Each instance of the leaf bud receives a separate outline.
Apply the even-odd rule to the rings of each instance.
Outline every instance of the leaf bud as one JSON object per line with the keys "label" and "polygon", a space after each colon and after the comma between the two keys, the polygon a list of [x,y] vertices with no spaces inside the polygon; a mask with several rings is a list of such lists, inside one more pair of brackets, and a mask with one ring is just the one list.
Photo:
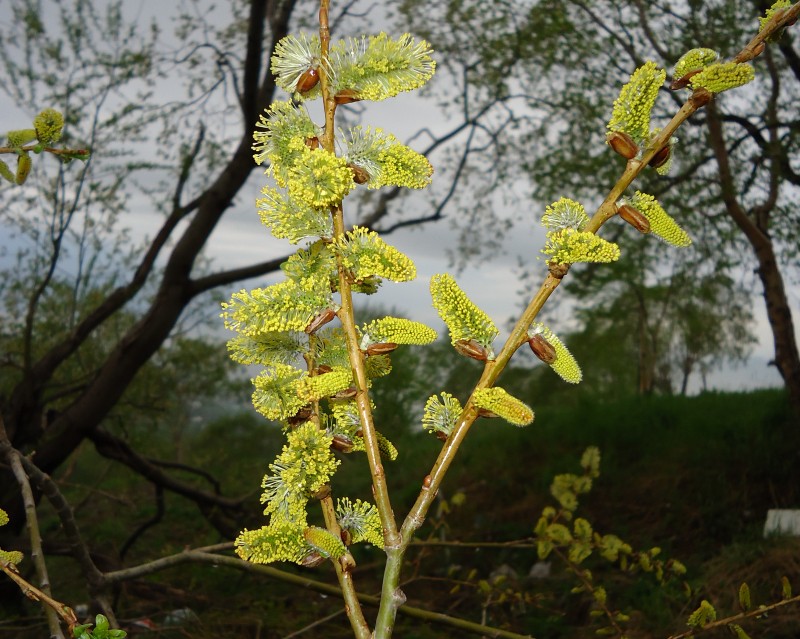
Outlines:
{"label": "leaf bud", "polygon": [[639,150],[638,146],[631,136],[623,131],[612,131],[607,136],[607,142],[616,153],[629,160],[634,158],[637,154]]}
{"label": "leaf bud", "polygon": [[424,477],[422,485],[424,489],[429,489],[432,483],[432,478],[430,474],[429,474]]}
{"label": "leaf bud", "polygon": [[454,346],[455,350],[461,354],[480,361],[486,361],[488,358],[488,350],[482,345],[474,339],[467,340],[465,339],[455,341]]}
{"label": "leaf bud", "polygon": [[362,100],[358,93],[352,89],[343,89],[335,94],[334,100],[336,104],[348,104]]}
{"label": "leaf bud", "polygon": [[333,320],[336,314],[332,309],[328,308],[315,316],[309,323],[303,331],[308,334],[313,334],[323,326]]}
{"label": "leaf bud", "polygon": [[319,83],[319,72],[317,67],[312,66],[302,73],[298,79],[296,86],[296,91],[302,94],[307,92],[314,88]]}
{"label": "leaf bud", "polygon": [[536,334],[527,341],[532,351],[540,360],[549,365],[555,362],[557,356],[555,347],[551,344],[540,334]]}
{"label": "leaf bud", "polygon": [[366,348],[365,352],[368,356],[386,354],[396,350],[398,344],[390,342],[385,342],[379,343],[372,344]]}
{"label": "leaf bud", "polygon": [[624,204],[618,207],[617,212],[620,218],[632,226],[641,233],[646,234],[650,232],[650,223],[647,217],[637,209],[628,204]]}

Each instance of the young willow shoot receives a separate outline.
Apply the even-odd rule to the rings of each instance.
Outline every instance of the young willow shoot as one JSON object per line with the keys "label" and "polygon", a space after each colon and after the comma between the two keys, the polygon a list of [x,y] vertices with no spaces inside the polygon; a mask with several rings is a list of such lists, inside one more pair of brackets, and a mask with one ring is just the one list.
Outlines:
{"label": "young willow shoot", "polygon": [[[338,576],[351,626],[358,639],[388,639],[405,596],[399,587],[401,567],[408,545],[423,521],[463,439],[478,417],[500,417],[519,427],[533,421],[533,409],[494,384],[514,353],[525,344],[565,382],[580,383],[582,370],[552,329],[534,320],[574,263],[620,260],[619,246],[596,235],[602,225],[617,215],[639,232],[653,234],[675,247],[686,249],[692,241],[652,195],[637,190],[625,195],[635,178],[649,166],[661,173],[669,171],[678,127],[719,93],[752,81],[755,72],[747,62],[763,51],[765,41],[796,18],[800,8],[771,10],[756,37],[731,61],[719,62],[716,51],[692,48],[677,63],[671,88],[690,92],[679,112],[663,127],[652,127],[651,112],[664,87],[666,71],[650,60],[635,70],[609,109],[607,144],[627,160],[623,173],[593,216],[579,203],[565,196],[547,207],[541,219],[548,237],[541,251],[548,268],[545,278],[499,351],[494,343],[499,331],[490,316],[475,305],[449,273],[435,274],[430,283],[432,302],[447,327],[455,352],[482,362],[485,370],[470,397],[460,399],[438,390],[426,402],[421,425],[444,443],[430,473],[422,479],[418,497],[400,526],[394,517],[383,464],[399,453],[372,418],[371,380],[391,373],[390,353],[401,345],[425,345],[437,339],[434,330],[404,318],[384,317],[360,326],[354,317],[353,294],[371,295],[385,282],[403,283],[417,276],[413,261],[369,229],[346,225],[343,201],[358,188],[401,187],[420,190],[430,183],[433,170],[427,159],[379,128],[357,126],[345,131],[337,127],[336,108],[357,101],[380,101],[425,85],[437,67],[429,44],[406,33],[396,38],[383,33],[331,42],[328,21],[329,0],[320,2],[320,34],[289,35],[277,44],[271,68],[288,99],[273,103],[260,118],[254,133],[253,155],[270,179],[257,203],[260,218],[276,238],[303,245],[282,267],[286,279],[269,287],[236,293],[222,308],[225,325],[239,334],[228,345],[235,361],[264,367],[254,383],[253,404],[262,415],[279,424],[287,442],[262,481],[265,525],[240,533],[235,545],[240,558],[259,563],[290,561],[310,568],[330,560]],[[653,552],[634,555],[613,536],[597,536],[585,519],[565,527],[579,494],[588,489],[598,461],[590,450],[585,458],[585,475],[557,477],[552,491],[562,510],[547,510],[537,530],[542,555],[562,550],[575,566],[593,551],[614,561],[632,558],[645,570],[658,563]],[[356,595],[350,546],[363,542],[384,549],[386,562],[379,610],[374,624],[368,624]],[[374,504],[337,494],[332,483],[341,455],[365,452],[370,471]],[[325,122],[312,121],[305,104],[320,99]]]}

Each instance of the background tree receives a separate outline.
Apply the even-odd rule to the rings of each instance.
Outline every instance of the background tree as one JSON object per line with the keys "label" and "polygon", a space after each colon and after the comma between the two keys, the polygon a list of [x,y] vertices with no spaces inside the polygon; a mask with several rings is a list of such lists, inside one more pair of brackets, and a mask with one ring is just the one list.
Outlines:
{"label": "background tree", "polygon": [[[402,5],[414,29],[447,53],[464,52],[466,39],[471,43],[467,56],[473,61],[463,81],[479,96],[494,92],[518,98],[528,109],[519,109],[520,135],[516,140],[507,140],[509,154],[519,158],[532,186],[534,200],[544,205],[565,192],[588,202],[598,198],[623,162],[602,143],[607,103],[617,92],[620,78],[650,58],[669,69],[686,50],[695,47],[712,47],[724,57],[729,56],[770,2],[641,2],[637,0],[606,0],[590,3],[579,0],[544,0],[534,3],[495,3],[487,14],[479,2],[443,3],[422,13],[419,2],[409,1]],[[798,145],[795,111],[798,89],[798,58],[792,33],[782,34],[775,50],[756,62],[758,79],[749,92],[733,97],[723,96],[684,129],[673,152],[673,167],[668,177],[649,176],[641,188],[653,194],[688,228],[701,248],[692,255],[702,261],[693,273],[728,273],[730,284],[741,281],[745,289],[762,290],[774,339],[774,362],[786,385],[792,404],[800,411],[800,366],[785,278],[795,277],[791,266],[798,247],[797,176],[792,160]],[[725,255],[748,256],[746,261],[726,259]],[[667,110],[653,115],[666,121]],[[628,246],[629,238],[619,238]]]}

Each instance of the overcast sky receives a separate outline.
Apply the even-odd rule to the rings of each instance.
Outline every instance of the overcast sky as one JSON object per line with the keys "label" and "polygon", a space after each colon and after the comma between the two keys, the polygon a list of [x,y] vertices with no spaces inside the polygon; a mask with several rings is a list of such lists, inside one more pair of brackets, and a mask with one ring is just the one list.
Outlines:
{"label": "overcast sky", "polygon": [[[542,244],[543,233],[536,223],[542,212],[530,210],[528,227],[518,226],[506,239],[504,252],[465,270],[456,277],[469,296],[503,328],[520,309],[520,287],[516,277],[520,259],[544,274],[543,262],[536,259]],[[455,249],[456,241],[448,220],[422,227],[400,230],[387,237],[387,241],[414,259],[418,272],[417,281],[404,284],[385,283],[378,294],[369,299],[372,305],[401,310],[405,314],[439,329],[442,325],[430,303],[428,283],[432,275],[450,270],[446,249]],[[256,174],[213,235],[207,253],[216,263],[229,268],[272,258],[281,251],[291,252],[291,245],[274,239],[260,223],[253,203],[262,182]],[[436,132],[447,131],[447,124],[430,103],[413,95],[405,94],[395,99],[368,106],[363,118],[363,123],[385,128],[401,139],[407,139],[416,132],[420,121]],[[758,290],[753,298],[759,342],[746,368],[729,369],[713,374],[708,381],[715,388],[736,389],[781,384],[775,368],[766,366],[773,353],[772,338],[766,321],[763,299]],[[126,222],[136,237],[152,236],[161,219],[143,198],[130,201],[130,217]],[[139,16],[145,20],[157,15],[165,35],[171,31],[164,10],[178,5],[162,0],[129,0],[125,4],[126,14]],[[0,130],[27,126],[25,114],[0,92]],[[11,19],[7,2],[0,1],[0,21],[6,27]],[[790,295],[796,322],[800,318],[798,290],[794,288]],[[556,319],[560,325],[570,325],[566,307]],[[700,379],[693,379],[692,389],[697,390]],[[276,282],[280,276],[273,276],[264,283]],[[442,179],[441,172],[436,172],[433,180]],[[506,211],[511,216],[519,211]]]}

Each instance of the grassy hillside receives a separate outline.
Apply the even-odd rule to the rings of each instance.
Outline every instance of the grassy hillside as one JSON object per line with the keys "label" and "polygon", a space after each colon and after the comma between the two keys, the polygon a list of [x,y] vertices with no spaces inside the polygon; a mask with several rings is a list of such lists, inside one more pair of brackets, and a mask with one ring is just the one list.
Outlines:
{"label": "grassy hillside", "polygon": [[[588,560],[597,581],[607,586],[611,605],[632,611],[631,637],[664,637],[685,629],[685,619],[702,597],[714,601],[722,612],[733,611],[739,583],[749,581],[755,603],[780,598],[779,578],[786,574],[800,591],[800,544],[795,540],[762,539],[766,509],[800,507],[800,448],[781,391],[763,391],[743,394],[708,393],[695,397],[649,397],[607,402],[585,397],[573,405],[542,406],[532,426],[519,430],[499,420],[480,420],[474,427],[419,539],[496,544],[479,547],[415,546],[405,574],[409,603],[543,638],[596,636],[586,596],[569,593],[576,582],[554,561],[547,578],[528,578],[537,558],[533,547],[510,548],[502,543],[529,539],[543,506],[554,504],[548,490],[554,474],[579,471],[578,460],[585,447],[596,444],[602,451],[601,475],[577,512],[591,521],[597,531],[616,534],[636,548],[661,547],[663,556],[678,558],[688,566],[687,581],[695,593],[688,599],[680,582],[661,587],[649,575],[626,576],[602,561]],[[187,607],[198,613],[201,622],[149,636],[244,637],[279,638],[329,614],[332,620],[301,636],[350,637],[340,602],[279,583],[206,566],[176,568],[125,586],[119,593],[121,619],[148,617],[161,624],[169,610]],[[261,522],[258,485],[281,440],[274,428],[249,413],[225,418],[182,439],[183,461],[216,471],[226,494],[251,493],[253,527]],[[124,484],[126,476],[86,446],[60,479],[80,511],[93,511],[84,531],[88,537],[102,540],[101,549],[113,558],[134,527],[153,515],[154,501],[150,487]],[[164,519],[139,537],[124,559],[127,566],[184,548],[220,541],[214,534],[203,533],[199,512],[172,495],[167,495]],[[388,478],[396,498],[396,516],[403,517],[441,444],[436,439],[407,427],[387,434],[401,451],[397,461],[386,465]],[[72,604],[89,600],[70,559],[52,560],[55,590]],[[363,455],[345,456],[334,491],[366,497]],[[374,593],[379,586],[381,558],[374,549],[356,548],[357,582],[362,592]],[[800,633],[800,611],[770,617],[751,636],[794,637]],[[400,618],[397,636],[423,638],[457,636],[444,628]],[[332,571],[326,566],[310,572],[283,565],[288,570],[333,583]],[[0,623],[0,636],[40,636],[22,633]],[[148,432],[154,456],[167,443]],[[45,531],[56,528],[55,520],[46,518]],[[128,504],[122,518],[120,504]]]}

